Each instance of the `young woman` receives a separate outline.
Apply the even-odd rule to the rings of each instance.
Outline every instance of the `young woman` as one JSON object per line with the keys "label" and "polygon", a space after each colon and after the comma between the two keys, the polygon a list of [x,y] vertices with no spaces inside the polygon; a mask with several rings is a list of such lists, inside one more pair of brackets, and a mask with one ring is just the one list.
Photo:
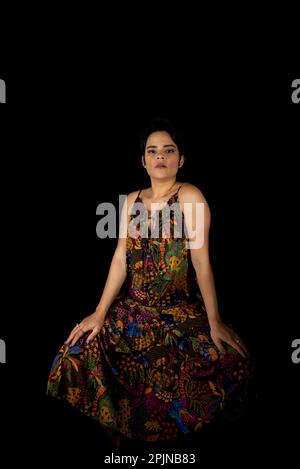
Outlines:
{"label": "young woman", "polygon": [[[169,122],[155,119],[142,135],[142,163],[150,178],[150,187],[129,194],[123,208],[122,227],[126,226],[126,235],[119,237],[104,289],[95,312],[76,325],[54,360],[49,377],[47,393],[52,396],[65,399],[90,417],[95,418],[119,446],[121,435],[131,440],[150,441],[174,441],[194,434],[220,413],[228,401],[240,400],[252,369],[246,345],[231,327],[223,323],[218,308],[214,279],[209,257],[210,209],[200,189],[187,182],[179,182],[176,178],[178,170],[185,161],[177,135]],[[180,236],[174,234],[180,223],[171,207],[176,208],[184,228]],[[197,217],[197,206],[201,209],[203,224]],[[156,227],[159,235],[151,236]],[[127,287],[121,291],[126,279]],[[146,218],[137,218],[146,213]]]}

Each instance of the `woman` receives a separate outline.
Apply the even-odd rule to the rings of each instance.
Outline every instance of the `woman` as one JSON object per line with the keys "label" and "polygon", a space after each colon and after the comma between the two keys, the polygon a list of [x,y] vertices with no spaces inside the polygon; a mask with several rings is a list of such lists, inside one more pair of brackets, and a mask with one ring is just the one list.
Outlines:
{"label": "woman", "polygon": [[[86,414],[97,420],[119,447],[121,435],[131,440],[154,441],[176,441],[181,437],[188,437],[198,431],[225,407],[226,403],[240,400],[251,370],[249,355],[245,344],[232,328],[222,322],[218,309],[213,273],[210,262],[208,245],[210,224],[210,210],[202,192],[192,184],[176,181],[177,171],[185,162],[177,135],[169,122],[155,119],[142,135],[142,163],[150,178],[151,187],[128,194],[122,213],[122,228],[126,227],[125,237],[120,234],[103,293],[95,312],[76,325],[54,360],[49,377],[47,393],[58,398],[63,398]],[[202,207],[203,223],[199,226],[196,207]],[[174,234],[181,222],[184,229],[179,237]],[[145,212],[148,219],[145,230]]]}

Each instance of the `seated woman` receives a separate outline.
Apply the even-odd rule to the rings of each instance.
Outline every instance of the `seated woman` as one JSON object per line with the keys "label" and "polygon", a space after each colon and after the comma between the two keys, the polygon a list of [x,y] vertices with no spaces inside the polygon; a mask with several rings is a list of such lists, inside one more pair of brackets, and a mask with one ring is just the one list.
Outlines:
{"label": "seated woman", "polygon": [[55,358],[50,373],[47,390],[48,395],[64,399],[87,415],[97,420],[119,447],[121,436],[131,440],[148,441],[176,441],[182,437],[188,438],[205,426],[231,402],[241,401],[248,378],[252,375],[252,366],[245,343],[231,327],[223,323],[219,313],[212,269],[209,257],[209,233],[211,217],[209,207],[201,191],[190,183],[176,181],[177,171],[184,163],[180,142],[171,124],[167,121],[155,119],[142,135],[142,163],[150,178],[151,186],[129,194],[123,208],[121,228],[126,230],[119,237],[104,289],[95,312],[76,325]]}

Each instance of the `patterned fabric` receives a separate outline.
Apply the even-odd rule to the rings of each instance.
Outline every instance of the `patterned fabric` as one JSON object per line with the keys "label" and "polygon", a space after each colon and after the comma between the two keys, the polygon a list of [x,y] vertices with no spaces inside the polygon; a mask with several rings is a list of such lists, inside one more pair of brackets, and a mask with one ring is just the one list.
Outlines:
{"label": "patterned fabric", "polygon": [[[192,264],[186,236],[175,238],[174,227],[178,221],[172,210],[169,217],[171,230],[166,234],[162,223],[164,210],[170,205],[179,207],[178,191],[169,200],[164,208],[158,211],[160,235],[156,238],[127,236],[127,282],[107,312],[102,329],[89,345],[85,342],[90,333],[86,333],[73,347],[63,345],[54,360],[48,381],[47,394],[67,401],[87,415],[97,420],[104,428],[108,427],[131,439],[150,441],[176,440],[180,436],[188,437],[198,430],[224,408],[226,402],[240,402],[243,398],[243,393],[252,371],[252,366],[249,359],[244,359],[235,349],[226,345],[226,352],[223,356],[212,342],[206,311]],[[139,194],[135,201],[143,205]],[[137,214],[131,214],[131,220],[135,221]]]}

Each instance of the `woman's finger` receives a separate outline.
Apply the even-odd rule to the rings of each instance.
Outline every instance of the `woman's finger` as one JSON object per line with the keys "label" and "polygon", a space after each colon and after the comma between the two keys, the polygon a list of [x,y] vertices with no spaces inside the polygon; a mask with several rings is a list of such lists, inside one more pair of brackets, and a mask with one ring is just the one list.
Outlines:
{"label": "woman's finger", "polygon": [[238,342],[240,346],[241,346],[244,351],[247,357],[248,356],[249,358],[249,353],[247,348],[244,342],[242,341],[244,340],[238,339],[240,341]]}
{"label": "woman's finger", "polygon": [[220,352],[224,354],[226,352],[224,348],[220,339],[216,339],[214,340],[213,340],[216,346],[220,351]]}
{"label": "woman's finger", "polygon": [[84,331],[83,330],[79,330],[75,335],[73,338],[70,343],[70,347],[72,347],[79,339],[81,337],[84,335]]}
{"label": "woman's finger", "polygon": [[69,345],[68,344],[73,337],[74,337],[75,333],[76,332],[71,332],[66,341],[65,340],[65,345]]}
{"label": "woman's finger", "polygon": [[82,331],[84,330],[83,326],[77,324],[72,330],[68,338],[65,343],[67,345],[73,338],[76,334],[77,332]]}
{"label": "woman's finger", "polygon": [[[237,344],[238,347],[243,350],[244,354],[249,357],[249,353],[246,346],[244,342],[235,332],[230,326],[229,328],[229,338],[227,338],[231,341],[229,342],[231,346],[233,346],[232,342],[235,344]],[[238,350],[236,346],[234,345],[234,349],[235,348]]]}
{"label": "woman's finger", "polygon": [[227,340],[227,343],[233,347],[235,349],[245,358],[246,358],[246,354],[242,347],[240,343],[237,343],[237,341],[231,338]]}
{"label": "woman's finger", "polygon": [[76,324],[76,326],[72,329],[71,333],[76,332],[80,331],[78,330],[83,330],[84,327],[83,324]]}
{"label": "woman's finger", "polygon": [[89,344],[95,337],[99,332],[98,328],[95,328],[92,332],[88,337],[86,341],[87,344]]}
{"label": "woman's finger", "polygon": [[242,339],[235,335],[230,339],[232,340],[242,349],[246,356],[249,356],[249,353],[245,344]]}
{"label": "woman's finger", "polygon": [[71,331],[70,335],[69,336],[65,342],[66,345],[71,341],[76,334],[76,331],[78,331],[78,327],[76,330]]}

